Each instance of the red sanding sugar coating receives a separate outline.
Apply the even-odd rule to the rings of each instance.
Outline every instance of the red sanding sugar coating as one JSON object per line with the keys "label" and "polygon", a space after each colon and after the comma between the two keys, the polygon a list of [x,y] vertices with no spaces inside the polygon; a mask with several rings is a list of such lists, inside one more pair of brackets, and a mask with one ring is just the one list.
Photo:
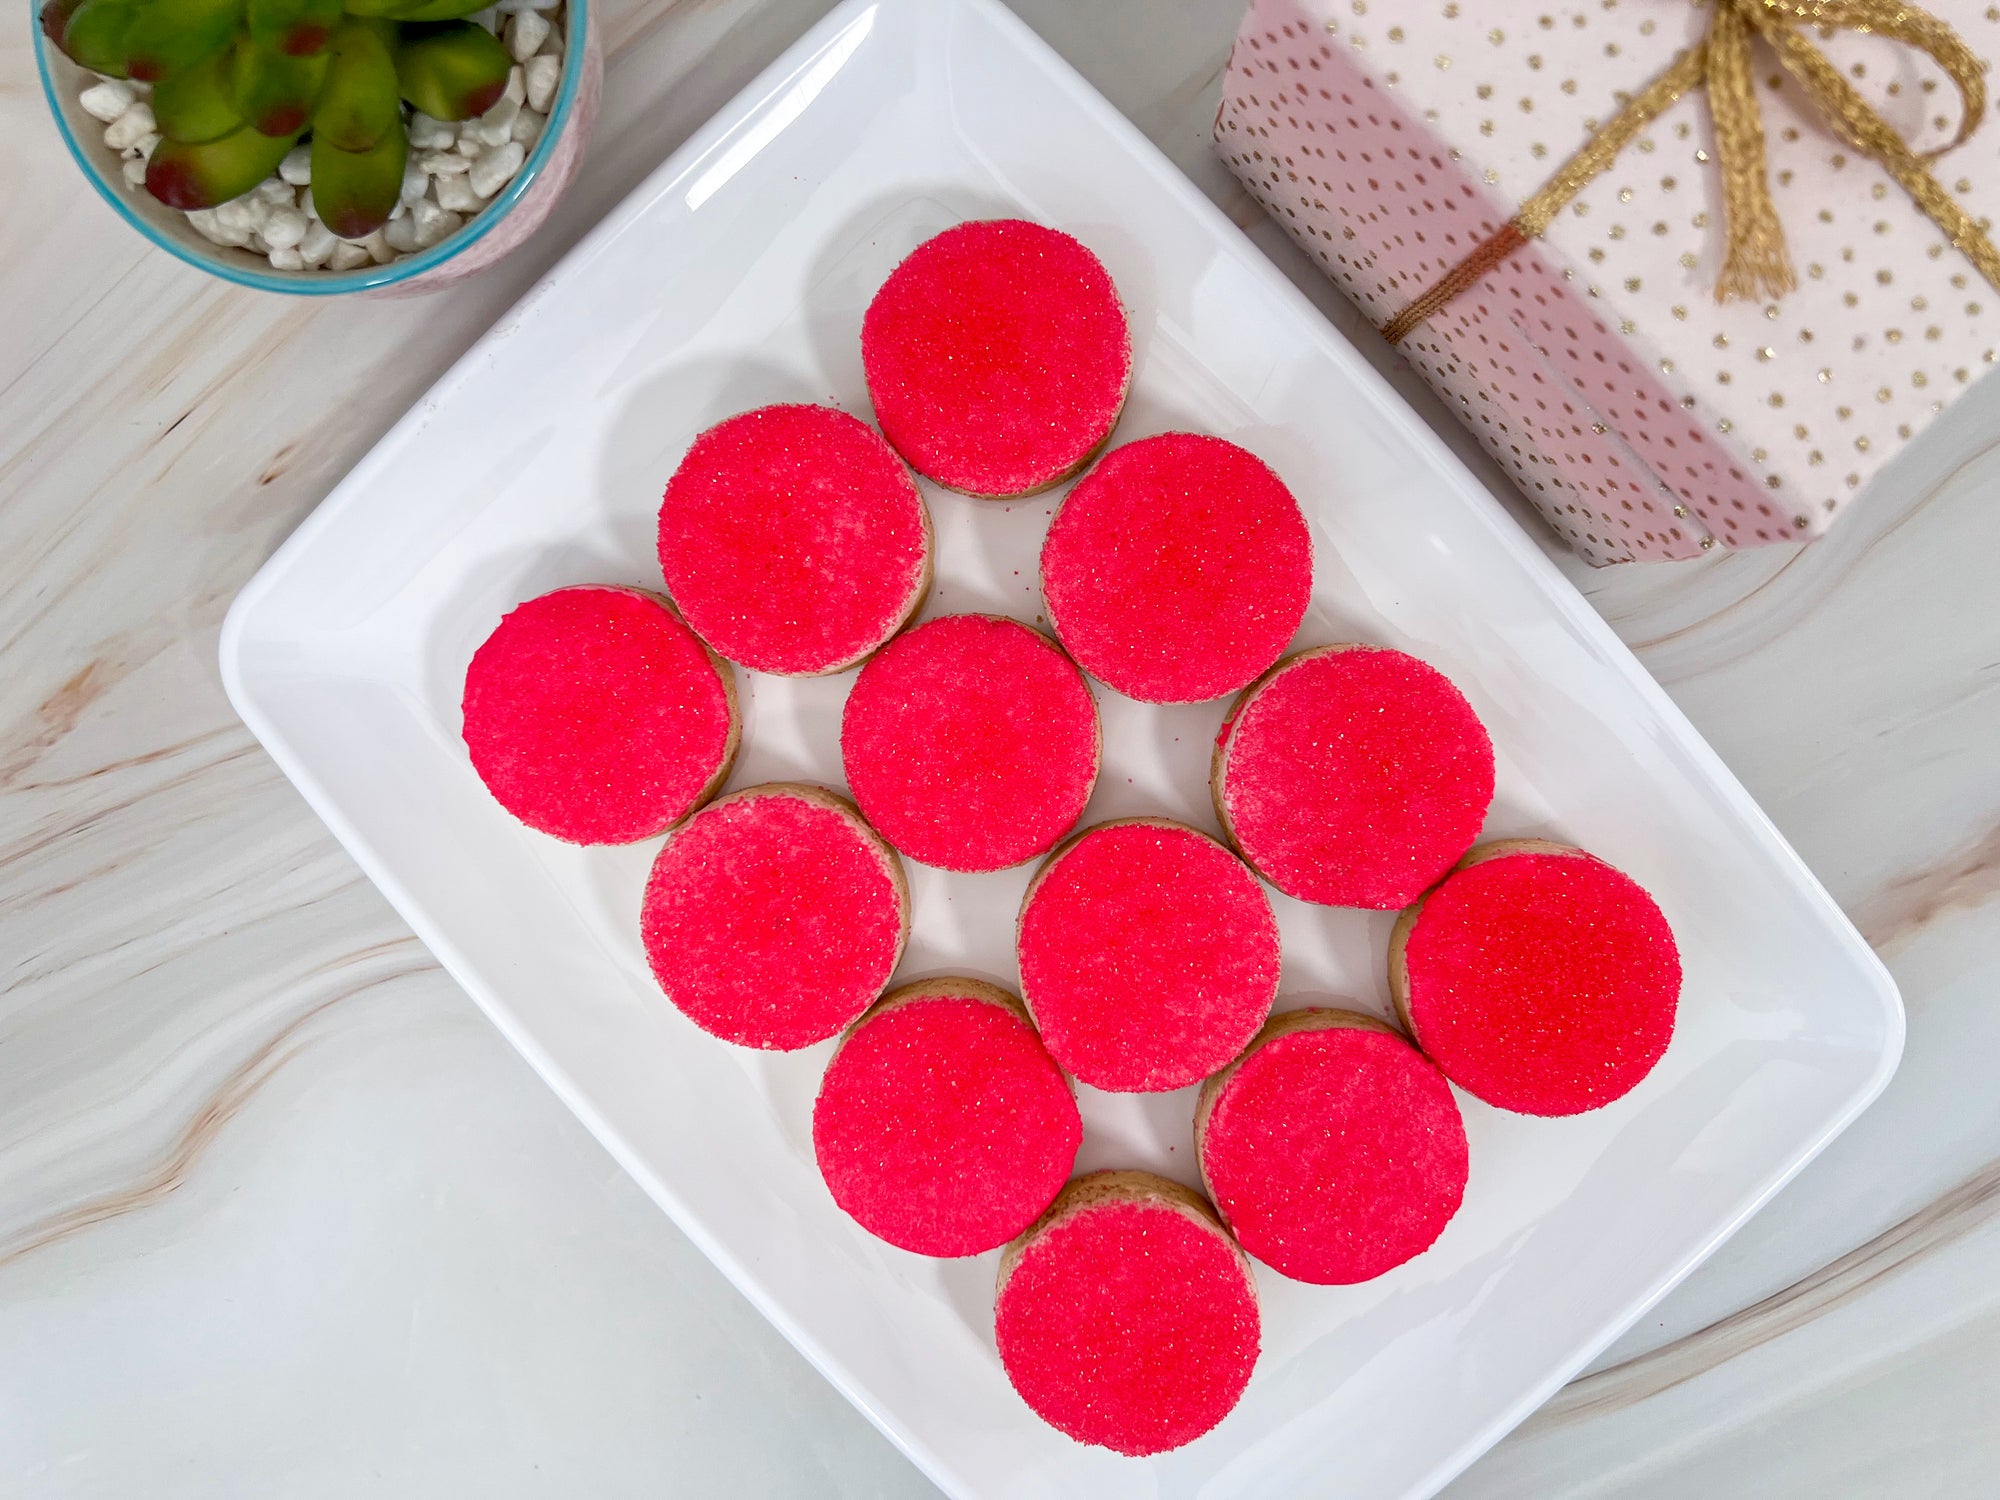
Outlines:
{"label": "red sanding sugar coating", "polygon": [[1643,888],[1610,865],[1581,853],[1514,853],[1467,865],[1428,896],[1409,929],[1403,954],[1406,1014],[1418,1043],[1456,1084],[1496,1107],[1534,1115],[1568,1115],[1595,1109],[1625,1095],[1651,1071],[1671,1041],[1681,983],[1678,949],[1664,915]]}
{"label": "red sanding sugar coating", "polygon": [[869,1232],[907,1251],[938,1257],[970,1256],[996,1248],[1025,1230],[1062,1190],[1081,1142],[1082,1124],[1068,1084],[1012,998],[986,986],[947,980],[909,986],[886,999],[845,1039],[825,1075],[814,1111],[813,1137],[820,1170],[835,1200]]}
{"label": "red sanding sugar coating", "polygon": [[523,823],[578,845],[629,842],[663,832],[719,785],[736,748],[736,714],[728,672],[661,600],[638,590],[609,586],[559,588],[512,610],[475,653],[467,671],[462,702],[463,734],[475,770],[498,801]]}
{"label": "red sanding sugar coating", "polygon": [[1279,982],[1279,931],[1256,877],[1228,850],[1192,829],[1162,822],[1138,821],[1091,828],[1058,851],[1027,893],[1019,923],[1018,946],[1023,993],[1050,1052],[1076,1077],[1101,1089],[1126,1092],[1175,1090],[1210,1075],[1240,1053],[1268,1016]]}
{"label": "red sanding sugar coating", "polygon": [[1271,1037],[1203,1094],[1205,1117],[1196,1129],[1201,1169],[1214,1201],[1245,1250],[1288,1277],[1320,1285],[1352,1284],[1378,1277],[1430,1247],[1460,1206],[1468,1174],[1468,1143],[1457,1106],[1443,1074],[1402,1037],[1371,1025],[1318,1023],[1338,1013],[1321,1011],[1304,1028]]}
{"label": "red sanding sugar coating", "polygon": [[929,865],[959,872],[1002,869],[1044,853],[1074,824],[1088,800],[1098,768],[1099,744],[1095,702],[1075,665],[1046,636],[1014,621],[983,615],[944,616],[898,637],[868,661],[849,692],[840,743],[852,793],[870,823],[902,853]]}
{"label": "red sanding sugar coating", "polygon": [[836,1034],[879,996],[900,957],[906,931],[906,903],[894,854],[868,831],[857,815],[820,790],[779,784],[732,794],[700,812],[670,838],[655,861],[643,898],[640,933],[655,975],[669,999],[698,1026],[724,1040],[759,1049],[794,1050]]}
{"label": "red sanding sugar coating", "polygon": [[1251,1374],[1260,1345],[1260,1321],[1254,1288],[1238,1254],[1219,1226],[1205,1225],[1189,1212],[1155,1201],[1108,1201],[1065,1216],[1059,1204],[1050,1227],[1034,1235],[1001,1287],[996,1308],[996,1341],[1004,1367],[1017,1392],[1040,1417],[1076,1441],[1139,1457],[1180,1447],[1212,1429],[1234,1408]]}
{"label": "red sanding sugar coating", "polygon": [[883,433],[916,470],[944,486],[978,496],[1005,497],[1034,491],[1069,475],[1110,435],[1124,401],[1133,365],[1128,324],[1110,277],[1093,253],[1068,235],[1020,219],[966,222],[925,242],[898,266],[871,302],[863,322],[862,353],[869,392]]}
{"label": "red sanding sugar coating", "polygon": [[893,634],[918,604],[929,576],[930,546],[925,508],[910,474],[886,443],[866,424],[835,408],[777,404],[730,418],[698,436],[666,488],[659,518],[658,551],[668,591],[688,622],[718,653],[749,668],[777,674],[819,674],[850,666]]}
{"label": "red sanding sugar coating", "polygon": [[1290,491],[1260,459],[1231,443],[1211,436],[1169,433],[1122,445],[1109,453],[1070,491],[1048,532],[1041,561],[1049,618],[1060,640],[1085,670],[1126,696],[1153,703],[1192,703],[1235,693],[1276,662],[1304,617],[1311,591],[1312,551],[1308,528]]}
{"label": "red sanding sugar coating", "polygon": [[1214,779],[1217,805],[1243,856],[1277,888],[1299,899],[1322,904],[1386,910],[1404,907],[1443,876],[1475,840],[1495,792],[1494,756],[1488,735],[1464,697],[1445,676],[1413,656],[1381,647],[1337,647],[1302,653],[1277,667],[1239,701],[1219,735]]}

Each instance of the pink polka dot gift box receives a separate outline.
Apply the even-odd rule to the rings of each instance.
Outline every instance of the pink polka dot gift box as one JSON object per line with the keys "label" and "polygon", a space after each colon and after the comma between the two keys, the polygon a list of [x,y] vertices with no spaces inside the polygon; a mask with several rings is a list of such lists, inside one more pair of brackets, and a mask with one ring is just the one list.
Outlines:
{"label": "pink polka dot gift box", "polygon": [[1440,0],[1253,0],[1234,46],[1215,130],[1219,152],[1244,183],[1442,395],[1573,549],[1597,564],[1808,539],[1823,532],[1952,401],[1992,368],[2000,338],[2000,264],[1986,215],[2000,198],[2000,158],[1983,132],[1985,60],[2000,52],[2000,9],[1975,0],[1940,0],[1930,12],[1884,0],[1706,0],[1581,0],[1531,9]]}

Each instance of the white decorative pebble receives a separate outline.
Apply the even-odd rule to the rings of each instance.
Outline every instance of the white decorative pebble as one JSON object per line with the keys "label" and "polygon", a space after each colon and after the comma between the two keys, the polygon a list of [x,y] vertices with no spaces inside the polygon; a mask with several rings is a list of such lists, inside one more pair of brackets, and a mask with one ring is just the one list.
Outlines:
{"label": "white decorative pebble", "polygon": [[461,227],[464,221],[459,214],[439,209],[433,218],[415,212],[419,220],[419,247],[426,248],[437,244]]}
{"label": "white decorative pebble", "polygon": [[475,160],[468,175],[472,189],[482,199],[489,198],[517,173],[525,160],[525,151],[521,145],[510,141]]}
{"label": "white decorative pebble", "polygon": [[511,68],[501,98],[511,100],[517,104],[524,102],[526,93],[524,66],[518,65]]}
{"label": "white decorative pebble", "polygon": [[146,135],[156,133],[157,127],[153,111],[149,103],[136,100],[106,128],[104,142],[111,150],[122,151],[137,144]]}
{"label": "white decorative pebble", "polygon": [[217,206],[214,211],[218,225],[230,233],[248,235],[256,230],[270,206],[259,198],[254,191]]}
{"label": "white decorative pebble", "polygon": [[337,240],[329,261],[330,268],[336,271],[354,270],[368,264],[373,260],[365,245]]}
{"label": "white decorative pebble", "polygon": [[411,203],[424,196],[428,188],[429,178],[421,166],[414,160],[407,160],[399,197],[403,203]]}
{"label": "white decorative pebble", "polygon": [[544,40],[538,55],[560,57],[564,47],[564,35],[560,27],[552,29],[550,33]]}
{"label": "white decorative pebble", "polygon": [[303,239],[308,229],[308,218],[294,207],[276,207],[267,217],[260,231],[266,243],[274,250],[295,248]]}
{"label": "white decorative pebble", "polygon": [[283,181],[294,186],[304,186],[310,182],[310,146],[300,145],[292,148],[281,161],[278,170]]}
{"label": "white decorative pebble", "polygon": [[435,190],[436,201],[442,208],[458,212],[476,212],[483,201],[473,189],[467,174],[440,176],[436,181]]}
{"label": "white decorative pebble", "polygon": [[465,158],[475,158],[483,153],[486,148],[473,132],[468,131],[457,140],[455,150]]}
{"label": "white decorative pebble", "polygon": [[509,14],[532,10],[537,11],[550,11],[557,8],[562,0],[497,0],[494,9],[500,12]]}
{"label": "white decorative pebble", "polygon": [[407,253],[416,249],[419,242],[418,222],[416,211],[392,221],[381,231],[387,243],[397,251]]}
{"label": "white decorative pebble", "polygon": [[455,151],[438,151],[424,154],[416,160],[423,171],[432,176],[445,176],[465,173],[469,168],[469,159]]}
{"label": "white decorative pebble", "polygon": [[482,143],[490,147],[505,145],[510,140],[513,120],[520,112],[520,103],[504,97],[478,119],[474,132]]}
{"label": "white decorative pebble", "polygon": [[275,246],[269,252],[268,259],[274,269],[293,271],[305,269],[305,262],[299,250],[293,247]]}
{"label": "white decorative pebble", "polygon": [[506,40],[509,51],[517,62],[523,63],[536,54],[552,29],[548,20],[537,11],[525,11],[516,15],[508,25]]}
{"label": "white decorative pebble", "polygon": [[372,260],[378,264],[385,264],[394,259],[396,253],[386,240],[384,231],[378,230],[359,243],[367,250]]}
{"label": "white decorative pebble", "polygon": [[557,88],[562,66],[560,59],[546,56],[537,56],[529,61],[524,68],[527,105],[539,113],[547,114]]}
{"label": "white decorative pebble", "polygon": [[124,179],[128,186],[138,188],[144,184],[148,168],[148,161],[143,157],[135,155],[123,160],[121,168]]}
{"label": "white decorative pebble", "polygon": [[440,121],[421,112],[414,112],[408,128],[409,145],[415,150],[432,150],[450,147],[457,138],[456,128],[448,122]]}
{"label": "white decorative pebble", "polygon": [[156,131],[143,137],[133,145],[124,150],[121,155],[127,159],[139,159],[147,162],[163,137]]}
{"label": "white decorative pebble", "polygon": [[309,225],[297,248],[305,266],[316,268],[324,264],[332,257],[340,243],[322,222],[314,220]]}
{"label": "white decorative pebble", "polygon": [[296,208],[296,192],[293,186],[280,177],[266,178],[252,191],[270,207]]}
{"label": "white decorative pebble", "polygon": [[216,244],[228,247],[247,245],[248,235],[227,229],[220,223],[215,210],[195,210],[188,212],[186,216],[191,226],[201,235]]}
{"label": "white decorative pebble", "polygon": [[489,6],[467,18],[497,36],[500,29],[501,19],[496,6]]}
{"label": "white decorative pebble", "polygon": [[94,118],[106,124],[116,121],[134,104],[136,96],[131,86],[122,80],[103,79],[81,93],[79,99],[80,106]]}
{"label": "white decorative pebble", "polygon": [[544,125],[544,116],[524,108],[516,115],[510,134],[512,140],[522,145],[524,149],[531,148],[538,139]]}

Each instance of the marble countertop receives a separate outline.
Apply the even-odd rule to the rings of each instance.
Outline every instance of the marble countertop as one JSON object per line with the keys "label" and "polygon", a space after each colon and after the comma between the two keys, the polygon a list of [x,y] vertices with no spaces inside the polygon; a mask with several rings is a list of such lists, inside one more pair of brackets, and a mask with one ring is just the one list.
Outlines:
{"label": "marble countertop", "polygon": [[[144,247],[70,166],[44,110],[23,25],[0,45],[0,661],[0,1492],[47,1496],[903,1496],[935,1492],[795,1354],[614,1165],[418,945],[233,717],[216,678],[216,632],[233,593],[379,435],[571,242],[825,9],[819,0],[608,0],[605,110],[584,174],[545,232],[497,271],[429,300],[320,305],[232,290]],[[1883,1099],[1708,1264],[1447,1492],[1452,1498],[1992,1496],[2000,1451],[2000,703],[2000,388],[1990,380],[1958,405],[1825,542],[1673,565],[1563,566],[1741,777],[1894,970],[1910,1012],[1907,1056]],[[1497,487],[1448,416],[1236,188],[1206,139],[1239,0],[1012,0],[1023,16],[1240,222]]]}

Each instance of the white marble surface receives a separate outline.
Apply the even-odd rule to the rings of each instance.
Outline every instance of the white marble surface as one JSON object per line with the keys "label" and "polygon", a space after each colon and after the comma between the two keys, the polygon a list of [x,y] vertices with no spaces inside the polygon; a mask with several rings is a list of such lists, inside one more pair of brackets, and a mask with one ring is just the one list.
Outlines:
{"label": "white marble surface", "polygon": [[[334,481],[544,266],[824,8],[814,0],[607,0],[609,68],[601,132],[578,186],[542,236],[497,272],[429,301],[319,306],[232,291],[145,249],[85,187],[44,116],[23,26],[0,47],[0,904],[0,1493],[36,1496],[917,1496],[930,1486],[786,1346],[612,1164],[421,950],[234,720],[215,680],[214,640],[227,600]],[[1452,1498],[1993,1496],[2000,1456],[2000,904],[2000,503],[2000,389],[1989,383],[1960,406],[1829,539],[1813,547],[1572,575],[1710,738],[1892,965],[1910,1008],[1907,1058],[1883,1100],[1755,1221],[1571,1387],[1450,1489]],[[1206,145],[1237,0],[1015,0],[1020,11],[1352,331],[1355,319],[1236,190]],[[1428,395],[1391,371],[1466,452]]]}

